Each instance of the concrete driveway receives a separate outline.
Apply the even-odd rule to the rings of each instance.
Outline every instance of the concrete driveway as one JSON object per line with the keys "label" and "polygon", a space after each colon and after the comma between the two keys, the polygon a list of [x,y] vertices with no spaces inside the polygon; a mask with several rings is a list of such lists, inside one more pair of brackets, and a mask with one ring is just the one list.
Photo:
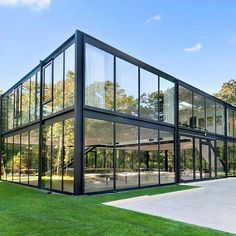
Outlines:
{"label": "concrete driveway", "polygon": [[159,216],[196,225],[210,228],[233,233],[236,233],[236,178],[228,178],[224,179],[207,181],[187,184],[193,186],[200,186],[200,188],[178,192],[164,194],[151,196],[145,196],[104,203],[104,204],[121,208],[127,209],[152,215]]}

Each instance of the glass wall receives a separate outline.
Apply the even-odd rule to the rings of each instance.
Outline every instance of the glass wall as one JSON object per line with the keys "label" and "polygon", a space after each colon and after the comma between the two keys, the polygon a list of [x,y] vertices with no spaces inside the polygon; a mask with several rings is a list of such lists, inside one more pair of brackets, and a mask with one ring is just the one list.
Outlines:
{"label": "glass wall", "polygon": [[174,144],[174,136],[173,132],[161,131],[159,132],[160,154],[160,182],[161,184],[174,183],[175,181],[175,163]]}
{"label": "glass wall", "polygon": [[[175,120],[174,116],[175,108],[175,84],[167,79],[162,78],[157,75],[135,65],[123,59],[110,54],[87,43],[85,45],[86,50],[85,61],[85,105],[92,107],[113,111],[133,116],[139,116],[146,119],[161,121],[168,123],[173,124]],[[114,81],[116,81],[116,85],[114,88]]]}
{"label": "glass wall", "polygon": [[185,136],[180,136],[180,171],[181,180],[185,181],[188,180],[193,180],[194,176],[194,170],[193,147],[193,138]]}
{"label": "glass wall", "polygon": [[225,177],[226,175],[226,170],[227,166],[226,168],[225,153],[224,155],[225,148],[224,141],[217,140],[216,143],[216,160],[217,174],[217,178]]}
{"label": "glass wall", "polygon": [[229,136],[233,137],[234,135],[234,110],[228,108],[227,111],[227,136]]}
{"label": "glass wall", "polygon": [[3,161],[4,179],[15,182],[18,182],[29,185],[38,186],[38,157],[39,139],[38,141],[39,129],[32,129],[30,132],[20,133],[14,136],[9,137],[4,139],[4,150]]}
{"label": "glass wall", "polygon": [[67,108],[74,106],[74,100],[75,88],[74,84],[75,70],[75,46],[73,43],[71,46],[61,53],[52,61],[47,64],[43,69],[43,111],[43,116],[47,116],[60,111]]}
{"label": "glass wall", "polygon": [[159,184],[159,167],[158,136],[158,130],[144,128],[140,128],[140,185],[142,186]]}
{"label": "glass wall", "polygon": [[163,78],[160,78],[160,83],[159,102],[159,108],[160,106],[159,114],[160,120],[165,122],[167,123],[174,124],[175,112],[174,113],[175,101],[175,84]]}
{"label": "glass wall", "polygon": [[98,108],[110,110],[114,110],[114,56],[88,44],[86,44],[86,58],[85,67],[86,65],[85,72],[85,103],[86,105]]}
{"label": "glass wall", "polygon": [[116,126],[116,161],[117,165],[116,174],[116,185],[117,189],[124,188],[134,187],[138,187],[138,178],[139,170],[138,172],[139,167],[138,154],[138,127],[129,125],[121,124],[117,123]]}
{"label": "glass wall", "polygon": [[188,127],[192,126],[192,117],[193,113],[192,109],[193,105],[192,96],[192,91],[191,91],[186,88],[180,86],[179,89],[179,123],[181,126]]}
{"label": "glass wall", "polygon": [[111,190],[114,188],[113,183],[114,178],[113,151],[114,142],[113,141],[113,122],[102,121],[94,119],[86,119],[85,124],[85,153],[84,157],[85,169],[85,192],[91,192]]}
{"label": "glass wall", "polygon": [[236,147],[235,143],[228,141],[227,144],[227,156],[228,160],[227,158],[228,164],[228,176],[236,176]]}
{"label": "glass wall", "polygon": [[193,93],[193,127],[201,130],[205,130],[205,116],[206,118],[205,111],[205,101],[204,97],[196,93]]}
{"label": "glass wall", "polygon": [[215,121],[216,109],[215,105],[215,101],[212,100],[207,98],[206,101],[206,128],[208,132],[216,133],[215,132],[216,127],[215,124],[216,124]]}
{"label": "glass wall", "polygon": [[159,98],[158,93],[158,76],[154,74],[143,69],[141,69],[140,72],[140,116],[144,118],[155,120],[158,120],[158,102]]}
{"label": "glass wall", "polygon": [[137,116],[138,114],[138,67],[126,61],[119,58],[116,58],[116,110],[119,112],[131,115]]}
{"label": "glass wall", "polygon": [[224,106],[222,104],[216,103],[216,116],[215,120],[216,118],[215,124],[216,122],[216,133],[219,134],[224,135],[225,129],[225,123]]}
{"label": "glass wall", "polygon": [[74,119],[68,119],[68,120],[57,122],[49,126],[45,126],[43,130],[42,159],[42,186],[43,188],[73,193],[74,177],[74,123]]}

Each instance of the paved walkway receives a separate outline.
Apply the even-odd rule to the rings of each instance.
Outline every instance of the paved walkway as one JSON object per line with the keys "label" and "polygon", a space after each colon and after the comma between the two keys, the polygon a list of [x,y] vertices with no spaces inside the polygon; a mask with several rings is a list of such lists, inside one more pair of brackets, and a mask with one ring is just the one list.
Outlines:
{"label": "paved walkway", "polygon": [[149,196],[148,195],[144,196],[105,203],[104,204],[121,208],[127,209],[152,215],[159,216],[196,225],[211,228],[236,234],[236,178],[224,179],[191,183],[187,185],[201,186],[201,188],[172,193],[168,193],[159,195]]}

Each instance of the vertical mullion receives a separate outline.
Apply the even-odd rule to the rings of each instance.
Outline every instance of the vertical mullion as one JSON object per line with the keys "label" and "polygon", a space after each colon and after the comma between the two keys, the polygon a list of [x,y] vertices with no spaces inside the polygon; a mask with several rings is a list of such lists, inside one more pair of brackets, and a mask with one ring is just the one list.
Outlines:
{"label": "vertical mullion", "polygon": [[140,126],[138,126],[138,187],[142,186],[141,185],[141,181],[140,177],[141,179],[140,172],[140,165],[141,167],[140,162],[141,158],[140,157]]}
{"label": "vertical mullion", "polygon": [[30,131],[27,132],[28,136],[28,143],[27,148],[28,150],[27,155],[28,153],[28,158],[27,162],[28,168],[27,167],[28,171],[28,186],[29,184],[29,166],[31,153],[29,152],[31,152],[30,147]]}
{"label": "vertical mullion", "polygon": [[19,177],[19,181],[21,184],[21,165],[22,161],[21,163],[22,159],[22,149],[21,145],[22,147],[21,140],[21,133],[19,134],[20,140],[20,166]]}
{"label": "vertical mullion", "polygon": [[29,93],[28,108],[29,113],[28,116],[28,123],[30,123],[31,119],[31,80],[32,82],[31,78],[31,76],[29,80],[28,78],[29,84]]}
{"label": "vertical mullion", "polygon": [[65,76],[66,78],[65,71],[65,51],[63,51],[63,104],[62,105],[64,110],[65,108]]}
{"label": "vertical mullion", "polygon": [[51,129],[50,136],[50,160],[49,158],[50,162],[50,192],[52,189],[52,164],[53,150],[53,125],[50,125],[50,131]]}
{"label": "vertical mullion", "polygon": [[116,191],[116,182],[117,176],[116,178],[117,164],[117,157],[116,142],[116,124],[114,121],[113,126],[113,146],[114,144],[113,153],[113,177],[114,181],[113,183],[114,191]]}
{"label": "vertical mullion", "polygon": [[114,79],[114,112],[116,112],[116,58],[114,55],[114,60],[113,64],[114,63],[113,68],[114,72],[113,70],[114,75],[113,73]]}
{"label": "vertical mullion", "polygon": [[192,137],[193,143],[193,152],[192,150],[193,154],[193,178],[195,181],[196,177],[196,154],[195,149],[196,151],[195,146],[195,139],[196,138]]}

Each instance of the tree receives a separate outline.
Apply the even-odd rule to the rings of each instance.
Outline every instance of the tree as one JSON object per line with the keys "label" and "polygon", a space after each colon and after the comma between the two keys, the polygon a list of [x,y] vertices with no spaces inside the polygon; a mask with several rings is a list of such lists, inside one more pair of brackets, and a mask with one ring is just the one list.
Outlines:
{"label": "tree", "polygon": [[223,83],[221,90],[217,93],[214,93],[213,95],[218,98],[222,100],[235,106],[236,106],[236,80],[234,80],[232,79],[227,82]]}

